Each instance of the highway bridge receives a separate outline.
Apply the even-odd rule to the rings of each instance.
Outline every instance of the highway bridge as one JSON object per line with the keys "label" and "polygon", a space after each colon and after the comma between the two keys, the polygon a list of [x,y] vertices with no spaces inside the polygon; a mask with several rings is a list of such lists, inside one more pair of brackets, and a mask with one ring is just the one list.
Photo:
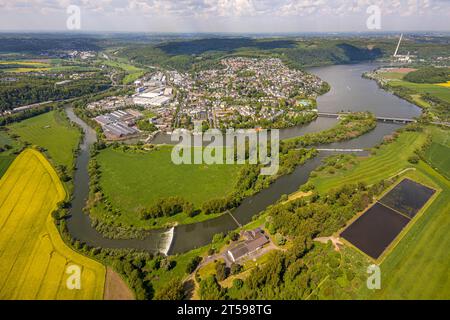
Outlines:
{"label": "highway bridge", "polygon": [[[416,122],[418,122],[414,119],[400,118],[386,117],[376,117],[379,122],[401,123],[404,124]],[[333,113],[321,112],[317,112],[318,116],[321,117],[336,118],[340,118],[341,116],[349,114],[350,113]]]}
{"label": "highway bridge", "polygon": [[317,151],[334,152],[351,152],[349,153],[358,152],[364,152],[367,150],[361,149],[336,149],[318,148]]}

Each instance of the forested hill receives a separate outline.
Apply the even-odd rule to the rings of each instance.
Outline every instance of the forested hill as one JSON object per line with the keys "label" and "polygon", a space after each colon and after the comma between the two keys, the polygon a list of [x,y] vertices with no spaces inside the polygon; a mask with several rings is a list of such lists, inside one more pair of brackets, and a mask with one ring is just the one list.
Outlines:
{"label": "forested hill", "polygon": [[183,71],[189,71],[207,68],[216,65],[218,60],[222,57],[232,55],[262,57],[280,57],[293,67],[304,67],[331,64],[349,63],[376,59],[382,57],[383,51],[379,48],[375,47],[371,49],[348,42],[329,40],[331,41],[316,40],[298,41],[290,39],[262,39],[238,38],[211,38],[209,39],[198,39],[186,41],[176,41],[155,45],[141,45],[129,46],[121,50],[120,54],[141,65],[157,65],[177,69]]}
{"label": "forested hill", "polygon": [[427,68],[422,68],[418,70],[411,72],[404,77],[404,80],[415,83],[428,83],[432,84],[437,83],[444,83],[450,81],[450,68],[445,68],[425,67]]}
{"label": "forested hill", "polygon": [[61,36],[51,35],[31,35],[27,36],[23,35],[0,35],[0,53],[22,53],[39,54],[43,52],[72,50],[87,51],[97,51],[101,49],[98,39],[82,36],[71,37],[60,35]]}
{"label": "forested hill", "polygon": [[157,46],[160,49],[165,53],[170,55],[201,54],[209,51],[230,52],[245,48],[249,49],[266,50],[285,48],[293,48],[296,46],[296,42],[292,40],[258,40],[246,38],[213,38],[209,39],[199,39],[187,41],[182,41],[165,43]]}

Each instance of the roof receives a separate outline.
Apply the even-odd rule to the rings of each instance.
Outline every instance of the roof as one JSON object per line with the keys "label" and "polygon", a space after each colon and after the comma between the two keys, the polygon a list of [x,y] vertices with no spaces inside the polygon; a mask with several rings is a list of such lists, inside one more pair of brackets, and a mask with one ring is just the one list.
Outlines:
{"label": "roof", "polygon": [[269,243],[269,239],[262,233],[261,229],[257,229],[249,232],[253,237],[239,244],[234,248],[227,250],[234,260],[241,258],[263,246],[268,243]]}
{"label": "roof", "polygon": [[231,254],[234,260],[237,260],[242,257],[248,254],[249,252],[249,251],[246,244],[244,243],[238,244],[235,248],[228,250],[229,254]]}
{"label": "roof", "polygon": [[249,252],[251,252],[261,247],[267,243],[269,242],[269,241],[266,236],[261,234],[262,235],[253,240],[248,242],[247,245]]}

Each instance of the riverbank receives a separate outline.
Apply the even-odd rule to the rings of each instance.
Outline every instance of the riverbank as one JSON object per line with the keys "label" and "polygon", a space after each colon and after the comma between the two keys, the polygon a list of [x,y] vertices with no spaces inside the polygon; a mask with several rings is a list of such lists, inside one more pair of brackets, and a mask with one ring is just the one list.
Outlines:
{"label": "riverbank", "polygon": [[[78,168],[75,179],[79,187],[75,191],[71,209],[72,215],[68,222],[69,229],[73,236],[93,246],[98,246],[114,248],[131,248],[153,252],[165,251],[171,254],[185,252],[209,244],[214,234],[231,231],[238,227],[235,221],[228,214],[212,220],[187,226],[177,226],[174,231],[172,243],[168,243],[167,230],[150,231],[144,240],[112,240],[104,238],[92,227],[89,217],[83,213],[88,194],[89,174],[81,168],[87,168],[89,156],[89,146],[96,141],[95,132],[77,118],[71,112],[74,121],[81,125],[88,134],[82,146],[83,151],[78,158],[77,163]],[[241,205],[232,212],[234,217],[242,224],[250,223],[252,218],[268,206],[278,201],[283,194],[289,194],[297,191],[299,187],[307,181],[310,172],[316,167],[320,165],[320,157],[310,161],[295,169],[293,173],[278,179],[270,187],[251,197],[244,200]],[[376,129],[358,138],[341,143],[332,143],[329,148],[369,148],[377,144],[385,136],[396,130],[400,126],[393,124],[379,123]],[[399,113],[395,106],[399,102],[401,111],[405,108],[404,104],[401,100],[377,90],[374,94],[378,98],[370,100],[364,95],[354,103],[370,102],[374,103],[366,109],[373,110],[378,110],[379,106],[389,105],[393,112],[392,116],[413,117],[403,111]],[[372,65],[362,65],[350,72],[353,76],[343,79],[338,79],[338,84],[355,81],[359,84],[361,77],[360,71],[370,69]],[[331,82],[332,90],[327,94],[318,99],[319,109],[321,109],[321,99],[329,100],[329,96],[336,96],[333,88],[335,84]],[[331,75],[336,74],[336,67],[342,71],[343,66],[332,66],[327,69]],[[371,90],[372,81],[363,80],[365,85]],[[335,109],[330,111],[335,111],[340,102],[333,101]],[[415,109],[409,105],[409,110],[415,115]],[[319,72],[323,75],[325,69],[321,68]],[[324,104],[326,108],[330,107],[326,101]]]}
{"label": "riverbank", "polygon": [[421,108],[424,111],[423,118],[433,121],[450,122],[450,117],[449,109],[450,107],[450,90],[441,84],[417,83],[408,82],[405,78],[408,74],[417,69],[400,69],[384,68],[382,67],[370,72],[363,73],[363,77],[374,81],[382,89]]}

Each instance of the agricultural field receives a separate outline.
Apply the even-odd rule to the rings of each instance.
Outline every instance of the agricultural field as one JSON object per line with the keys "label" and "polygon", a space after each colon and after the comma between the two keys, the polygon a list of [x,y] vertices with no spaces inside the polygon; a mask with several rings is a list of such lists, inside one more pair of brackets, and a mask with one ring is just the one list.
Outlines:
{"label": "agricultural field", "polygon": [[388,254],[381,265],[382,279],[382,289],[374,292],[363,291],[363,296],[372,299],[450,299],[450,279],[448,275],[450,264],[448,257],[448,249],[450,245],[450,240],[448,236],[448,228],[450,221],[450,182],[425,163],[420,162],[416,172],[409,172],[406,176],[417,181],[442,190],[438,196],[423,212],[413,224],[393,250]]}
{"label": "agricultural field", "polygon": [[52,161],[58,165],[64,165],[70,170],[73,166],[74,162],[73,151],[77,149],[78,143],[81,136],[78,128],[72,126],[63,114],[56,111],[52,111],[47,113],[27,119],[23,121],[9,125],[8,128],[10,134],[18,135],[20,140],[46,149]]}
{"label": "agricultural field", "polygon": [[[100,185],[107,198],[111,200],[113,206],[121,211],[121,215],[114,218],[123,223],[143,227],[148,226],[148,222],[142,221],[138,213],[141,208],[151,206],[159,199],[178,196],[192,203],[198,209],[204,202],[211,199],[221,198],[233,192],[239,171],[237,165],[176,165],[171,162],[171,147],[162,147],[157,150],[146,152],[126,152],[109,148],[102,151],[96,158],[101,172]],[[176,221],[185,224],[210,219],[212,215],[200,214],[194,217],[177,216],[157,218],[158,223],[162,225]],[[94,210],[90,212],[104,220],[105,216],[100,216],[101,210]]]}
{"label": "agricultural field", "polygon": [[434,126],[433,131],[433,141],[429,149],[426,151],[425,156],[430,165],[443,175],[449,179],[450,179],[450,130],[440,129]]}
{"label": "agricultural field", "polygon": [[391,81],[389,84],[394,87],[403,87],[411,90],[420,94],[429,94],[437,97],[449,103],[450,103],[450,88],[437,84],[418,84],[405,81]]}
{"label": "agricultural field", "polygon": [[379,74],[382,78],[389,81],[389,85],[396,87],[403,87],[411,90],[415,92],[420,95],[426,94],[430,94],[450,103],[450,89],[448,83],[443,84],[441,83],[432,84],[422,83],[415,83],[409,82],[404,80],[406,73],[396,72],[384,72]]}
{"label": "agricultural field", "polygon": [[404,170],[413,166],[408,162],[408,158],[425,143],[426,137],[423,133],[417,132],[403,132],[395,142],[382,146],[376,151],[376,155],[368,158],[358,158],[355,165],[348,169],[338,171],[334,174],[323,173],[319,173],[317,177],[313,177],[310,181],[316,186],[319,192],[323,193],[333,188],[337,188],[341,185],[362,182],[369,184],[375,183],[387,177],[394,176]]}
{"label": "agricultural field", "polygon": [[[352,295],[359,299],[450,299],[450,279],[448,275],[450,264],[448,257],[448,249],[450,242],[448,235],[448,227],[450,223],[450,181],[444,177],[424,162],[420,161],[417,165],[410,164],[407,160],[414,150],[425,143],[425,134],[416,132],[404,132],[399,136],[397,141],[384,146],[369,158],[361,158],[353,168],[345,170],[339,170],[335,175],[321,174],[309,180],[316,185],[320,193],[345,183],[354,183],[363,181],[369,184],[388,178],[400,173],[405,177],[431,187],[439,192],[432,202],[428,203],[414,222],[403,231],[394,247],[385,253],[384,258],[380,266],[382,274],[382,290],[370,291],[363,285],[353,290]],[[362,257],[355,260],[364,260],[363,255],[354,249],[352,255]],[[427,132],[435,133],[434,128],[426,128]],[[352,267],[356,269],[365,267],[360,264]],[[413,170],[403,171],[408,168]]]}
{"label": "agricultural field", "polygon": [[[0,266],[0,299],[31,299],[35,300],[72,299],[81,299],[86,300],[103,298],[106,270],[104,266],[71,250],[62,240],[51,216],[52,211],[56,209],[58,203],[66,199],[66,193],[56,173],[44,156],[35,150],[27,149],[19,155],[0,181],[0,258],[2,262]],[[68,290],[67,282],[69,275],[66,271],[68,267],[73,265],[81,267],[81,290]]]}
{"label": "agricultural field", "polygon": [[449,82],[445,83],[419,83],[411,82],[407,80],[410,75],[419,71],[408,73],[409,71],[415,69],[403,69],[403,72],[390,71],[377,73],[374,78],[377,79],[382,80],[382,85],[384,88],[386,81],[388,87],[398,95],[424,109],[431,115],[447,122],[449,115],[448,106],[450,103],[450,87]]}
{"label": "agricultural field", "polygon": [[16,140],[11,138],[3,129],[0,133],[0,179],[9,167],[9,166],[16,157],[14,153],[20,148],[20,143]]}
{"label": "agricultural field", "polygon": [[14,160],[16,158],[13,156],[7,156],[1,155],[0,158],[0,178],[4,175],[8,168]]}
{"label": "agricultural field", "polygon": [[51,64],[47,62],[37,61],[26,61],[19,60],[15,61],[0,61],[0,71],[7,72],[15,73],[38,72],[47,71],[51,69]]}
{"label": "agricultural field", "polygon": [[48,59],[44,60],[11,60],[13,61],[6,60],[0,61],[0,72],[14,73],[18,74],[30,72],[92,72],[99,71],[99,68],[92,67],[81,61],[68,63],[61,59]]}
{"label": "agricultural field", "polygon": [[117,68],[125,72],[126,74],[122,81],[123,84],[130,84],[132,83],[139,78],[143,76],[145,72],[144,70],[124,62],[122,62],[127,60],[123,59],[123,61],[114,61],[108,60],[102,61],[102,63],[111,67]]}

